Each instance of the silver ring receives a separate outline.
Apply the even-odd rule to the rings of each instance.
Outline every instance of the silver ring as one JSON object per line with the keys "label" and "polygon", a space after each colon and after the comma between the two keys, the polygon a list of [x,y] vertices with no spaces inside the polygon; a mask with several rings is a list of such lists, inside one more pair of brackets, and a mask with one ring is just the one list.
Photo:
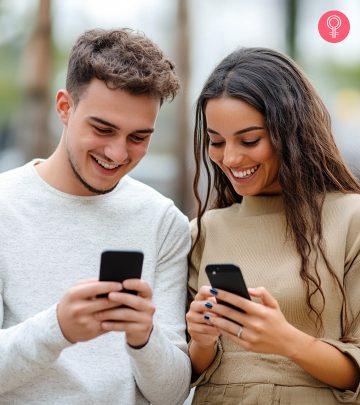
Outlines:
{"label": "silver ring", "polygon": [[240,324],[239,329],[237,333],[237,337],[240,338],[241,338],[241,334],[242,334],[244,327],[243,329],[243,325],[242,327]]}

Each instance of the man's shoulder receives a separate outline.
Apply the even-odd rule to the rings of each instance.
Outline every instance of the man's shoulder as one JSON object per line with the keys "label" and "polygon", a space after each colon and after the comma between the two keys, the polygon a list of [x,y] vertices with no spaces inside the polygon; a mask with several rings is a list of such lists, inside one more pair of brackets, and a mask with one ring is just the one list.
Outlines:
{"label": "man's shoulder", "polygon": [[9,170],[8,170],[4,172],[0,173],[0,189],[4,191],[4,190],[9,189],[13,190],[17,187],[16,186],[25,182],[25,177],[27,176],[29,168],[29,163],[26,164]]}
{"label": "man's shoulder", "polygon": [[118,197],[124,199],[131,204],[132,210],[136,210],[136,212],[146,217],[166,217],[168,221],[180,221],[188,227],[189,220],[180,210],[175,204],[173,200],[165,196],[150,186],[127,175],[122,180],[122,188],[119,189]]}
{"label": "man's shoulder", "polygon": [[[159,192],[152,187],[146,184],[127,175],[122,180],[124,189],[130,197],[132,197],[134,203],[145,204],[160,204],[165,206],[169,206],[174,204],[172,200]],[[122,191],[121,189],[120,195]]]}

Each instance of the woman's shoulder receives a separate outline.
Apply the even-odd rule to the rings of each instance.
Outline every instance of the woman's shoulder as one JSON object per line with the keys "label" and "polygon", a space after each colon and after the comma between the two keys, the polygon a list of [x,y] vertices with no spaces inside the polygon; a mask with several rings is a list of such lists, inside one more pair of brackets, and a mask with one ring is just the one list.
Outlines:
{"label": "woman's shoulder", "polygon": [[324,208],[333,209],[347,209],[347,212],[360,212],[360,194],[354,193],[349,193],[333,192],[327,194],[325,200],[324,204]]}
{"label": "woman's shoulder", "polygon": [[352,193],[330,193],[326,196],[324,204],[322,216],[325,223],[342,224],[347,227],[352,229],[355,228],[360,229],[360,194]]}

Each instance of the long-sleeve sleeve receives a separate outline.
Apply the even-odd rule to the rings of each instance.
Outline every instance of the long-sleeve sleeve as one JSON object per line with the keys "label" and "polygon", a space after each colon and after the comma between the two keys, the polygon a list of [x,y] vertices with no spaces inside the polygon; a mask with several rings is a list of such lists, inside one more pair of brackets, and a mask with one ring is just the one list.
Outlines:
{"label": "long-sleeve sleeve", "polygon": [[[6,329],[0,329],[0,394],[13,390],[22,385],[41,373],[57,359],[63,349],[71,345],[63,336],[59,327],[56,314],[56,304],[49,309],[40,313],[17,325]],[[3,323],[3,302],[1,297],[0,302],[0,327]]]}
{"label": "long-sleeve sleeve", "polygon": [[[201,231],[201,237],[199,241],[196,245],[194,249],[190,258],[189,265],[188,288],[188,307],[195,296],[198,290],[198,285],[199,271],[201,263],[201,257],[204,246],[205,236],[205,225],[203,224]],[[220,340],[218,340],[217,350],[216,355],[213,361],[208,368],[203,371],[201,375],[192,375],[192,382],[191,387],[193,387],[207,383],[214,372],[220,364],[223,353],[223,349]],[[197,230],[196,219],[191,221],[191,230],[192,242],[193,244],[197,236]],[[191,345],[191,340],[188,344]]]}
{"label": "long-sleeve sleeve", "polygon": [[189,223],[174,207],[170,207],[165,216],[160,232],[158,261],[155,276],[153,294],[156,310],[154,320],[154,328],[147,344],[142,349],[134,349],[128,346],[127,350],[130,356],[133,373],[140,391],[154,405],[167,403],[182,404],[188,395],[191,375],[191,368],[186,346],[185,331],[186,287],[187,271],[187,256],[190,246]]}
{"label": "long-sleeve sleeve", "polygon": [[[349,321],[352,321],[351,328],[351,333],[352,343],[347,343],[332,339],[321,339],[335,347],[342,352],[350,357],[360,370],[360,301],[359,297],[360,285],[360,215],[357,215],[352,218],[348,231],[346,246],[344,285],[344,290],[347,298]],[[340,402],[347,403],[360,403],[360,381],[357,387],[354,391],[348,390],[344,391],[332,389],[335,396]]]}

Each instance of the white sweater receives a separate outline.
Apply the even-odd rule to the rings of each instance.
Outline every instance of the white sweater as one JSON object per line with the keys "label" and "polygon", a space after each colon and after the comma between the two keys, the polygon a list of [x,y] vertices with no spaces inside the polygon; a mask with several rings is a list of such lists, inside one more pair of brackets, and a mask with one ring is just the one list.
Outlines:
{"label": "white sweater", "polygon": [[[123,178],[115,190],[105,195],[82,197],[65,194],[51,187],[40,178],[34,167],[34,161],[0,175],[0,405],[35,404],[92,404],[181,404],[188,395],[191,369],[186,350],[184,313],[185,309],[187,268],[186,257],[190,243],[188,220],[171,201],[149,187],[127,176]],[[152,286],[156,308],[153,332],[145,348],[135,350],[126,345],[123,332],[111,332],[87,342],[71,344],[62,335],[56,316],[56,305],[66,291],[78,280],[98,277],[100,254],[104,249],[141,249],[144,253],[143,278]]]}

